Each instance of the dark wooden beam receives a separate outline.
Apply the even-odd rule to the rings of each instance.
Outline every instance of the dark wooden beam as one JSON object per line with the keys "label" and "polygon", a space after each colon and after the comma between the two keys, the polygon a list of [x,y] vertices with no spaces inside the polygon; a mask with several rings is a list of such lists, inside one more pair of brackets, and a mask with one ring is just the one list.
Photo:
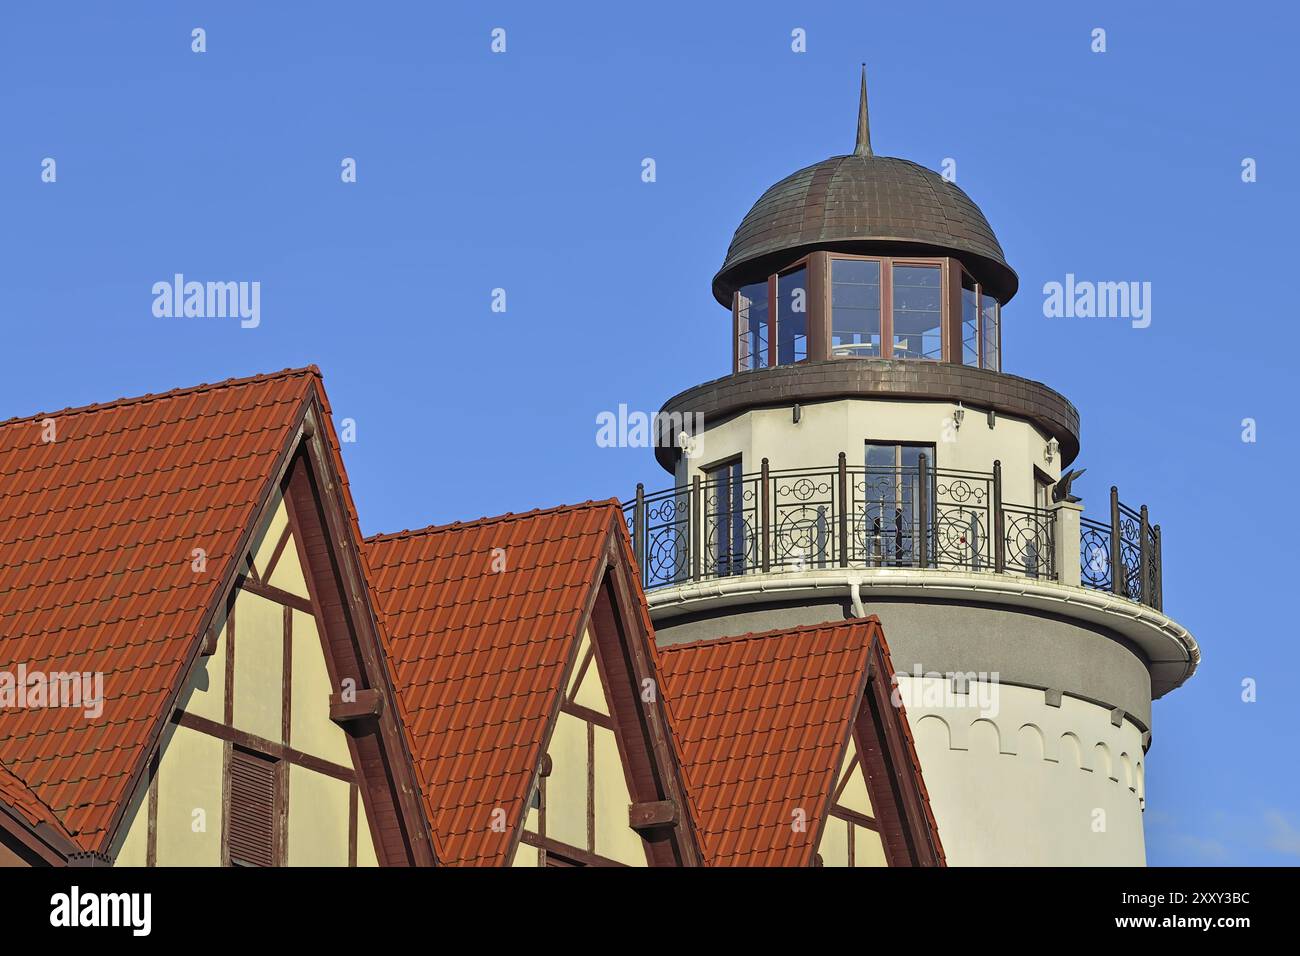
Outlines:
{"label": "dark wooden beam", "polygon": [[369,717],[379,717],[383,711],[383,696],[378,689],[360,689],[355,692],[355,699],[351,701],[344,701],[340,692],[330,696],[330,717],[333,722],[341,724]]}
{"label": "dark wooden beam", "polygon": [[220,631],[215,623],[206,631],[204,640],[200,650],[200,656],[207,657],[213,656],[216,653]]}
{"label": "dark wooden beam", "polygon": [[629,827],[636,831],[675,826],[680,819],[676,802],[670,799],[637,803],[629,805]]}
{"label": "dark wooden beam", "polygon": [[602,867],[626,867],[622,863],[564,843],[524,830],[520,837],[520,842],[555,855],[566,858],[580,865]]}
{"label": "dark wooden beam", "polygon": [[314,614],[314,609],[310,600],[264,583],[258,582],[250,578],[245,578],[238,584],[241,589],[273,602],[310,614]]}

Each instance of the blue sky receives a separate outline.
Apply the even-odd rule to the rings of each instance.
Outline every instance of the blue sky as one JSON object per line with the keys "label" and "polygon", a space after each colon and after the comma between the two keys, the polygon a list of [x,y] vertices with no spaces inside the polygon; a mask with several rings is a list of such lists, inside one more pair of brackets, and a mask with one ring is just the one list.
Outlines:
{"label": "blue sky", "polygon": [[[708,291],[736,224],[763,189],[793,170],[853,147],[858,62],[868,61],[874,148],[933,167],[955,158],[958,182],[984,209],[1022,283],[1005,314],[1004,368],[1061,390],[1083,414],[1081,494],[1098,516],[1112,482],[1130,503],[1148,502],[1165,535],[1165,608],[1201,640],[1205,663],[1190,684],[1155,705],[1146,825],[1152,864],[1300,863],[1300,784],[1295,759],[1297,630],[1281,596],[1293,591],[1294,557],[1285,475],[1295,470],[1297,193],[1293,5],[1223,10],[1191,2],[1165,12],[1123,3],[875,4],[437,4],[95,3],[6,5],[0,13],[0,418],[311,363],[321,366],[337,418],[355,418],[358,440],[344,451],[366,534],[630,492],[668,483],[647,450],[597,447],[595,414],[622,404],[653,412],[668,395],[728,370],[728,317]],[[191,278],[261,282],[261,324],[155,318],[151,286],[180,272]],[[1044,319],[1042,285],[1065,277],[1152,282],[1152,326],[1102,319]],[[356,158],[358,182],[340,182],[342,158]],[[1093,28],[1107,30],[1107,53],[1089,51]],[[191,52],[192,28],[207,30],[207,53]],[[807,30],[807,53],[791,52],[792,29]],[[1258,702],[1240,701],[1244,678],[1258,681]],[[657,182],[641,182],[642,158],[655,158]],[[494,27],[506,29],[506,53],[489,50]],[[56,159],[57,183],[40,181],[44,158]],[[1258,182],[1240,180],[1245,157],[1257,160]],[[492,312],[492,289],[506,289],[507,312]],[[1245,417],[1257,420],[1258,441],[1241,441]]]}

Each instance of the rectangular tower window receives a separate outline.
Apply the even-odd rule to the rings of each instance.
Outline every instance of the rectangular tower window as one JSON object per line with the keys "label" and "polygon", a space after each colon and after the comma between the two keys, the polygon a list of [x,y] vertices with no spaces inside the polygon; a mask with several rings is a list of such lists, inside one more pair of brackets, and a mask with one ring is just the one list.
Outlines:
{"label": "rectangular tower window", "polygon": [[942,272],[938,265],[893,265],[891,276],[893,285],[892,304],[892,355],[897,358],[941,360],[942,356]]}
{"label": "rectangular tower window", "polygon": [[744,573],[746,560],[746,516],[747,506],[741,459],[737,458],[706,472],[704,492],[707,542],[706,556],[710,567],[705,570],[724,576]]}
{"label": "rectangular tower window", "polygon": [[[866,549],[862,557],[868,564],[905,566],[918,564],[918,545],[928,539],[928,521],[922,522],[919,510],[919,461],[922,454],[926,455],[929,480],[933,482],[934,446],[926,444],[881,443],[867,441],[865,454],[864,524],[854,545]],[[934,494],[930,494],[928,512],[932,519]]]}
{"label": "rectangular tower window", "polygon": [[768,367],[768,322],[769,318],[768,283],[764,280],[741,288],[737,294],[737,370],[742,371]]}
{"label": "rectangular tower window", "polygon": [[276,824],[278,761],[263,755],[236,747],[231,750],[228,845],[228,855],[232,866],[270,867],[276,864]]}
{"label": "rectangular tower window", "polygon": [[832,259],[832,313],[831,354],[837,356],[876,357],[881,355],[881,263],[873,260]]}
{"label": "rectangular tower window", "polygon": [[807,359],[807,327],[808,301],[806,268],[802,266],[777,278],[777,353],[776,364],[789,364]]}

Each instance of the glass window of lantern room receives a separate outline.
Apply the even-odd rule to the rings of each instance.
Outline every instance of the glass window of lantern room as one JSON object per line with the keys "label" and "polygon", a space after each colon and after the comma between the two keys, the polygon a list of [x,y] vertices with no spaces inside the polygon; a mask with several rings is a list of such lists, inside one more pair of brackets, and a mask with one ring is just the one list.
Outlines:
{"label": "glass window of lantern room", "polygon": [[765,280],[742,287],[737,293],[736,305],[737,317],[736,366],[738,371],[760,369],[768,366],[768,323],[769,315],[768,282]]}
{"label": "glass window of lantern room", "polygon": [[963,271],[962,276],[962,314],[961,331],[962,337],[961,360],[964,365],[975,367],[980,366],[979,290],[973,279]]}
{"label": "glass window of lantern room", "polygon": [[893,358],[941,360],[943,347],[942,268],[938,265],[896,264],[892,266],[891,278],[892,282],[891,339]]}
{"label": "glass window of lantern room", "polygon": [[984,368],[1000,372],[1000,308],[997,300],[985,294],[981,294],[980,301],[981,322],[983,343],[982,354],[982,364]]}
{"label": "glass window of lantern room", "polygon": [[831,352],[832,356],[877,357],[882,354],[881,307],[882,303],[881,264],[878,260],[833,258],[831,262]]}
{"label": "glass window of lantern room", "polygon": [[804,265],[777,277],[777,320],[776,329],[777,339],[776,364],[789,364],[807,359],[808,337],[808,311],[807,270]]}

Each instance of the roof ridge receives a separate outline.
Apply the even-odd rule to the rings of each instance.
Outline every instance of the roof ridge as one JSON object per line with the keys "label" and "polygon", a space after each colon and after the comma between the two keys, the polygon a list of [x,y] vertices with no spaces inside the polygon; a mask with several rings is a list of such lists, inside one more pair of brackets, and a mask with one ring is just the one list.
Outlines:
{"label": "roof ridge", "polygon": [[[693,641],[658,646],[659,653],[696,648],[703,646],[715,646],[748,640],[756,640],[767,639],[778,634],[803,633],[830,628],[847,628],[857,625],[875,623],[878,627],[881,623],[877,615],[873,614],[864,617],[857,617],[844,620],[773,629],[761,632],[750,632],[713,638],[704,638]],[[883,637],[883,626],[881,632]]]}
{"label": "roof ridge", "polygon": [[148,393],[138,396],[121,397],[110,401],[70,407],[55,411],[46,411],[0,420],[0,428],[17,423],[45,418],[103,411],[124,406],[174,398],[202,392],[291,378],[297,376],[313,376],[318,379],[324,378],[319,368],[315,363],[299,368],[287,368],[277,372],[255,374],[250,376],[229,378],[221,381],[177,388],[161,393]]}
{"label": "roof ridge", "polygon": [[374,534],[363,539],[366,544],[402,539],[419,535],[451,530],[472,529],[488,524],[534,518],[561,512],[610,507],[621,509],[623,504],[616,498],[612,497],[607,499],[593,500],[572,504],[564,504],[517,513],[509,512],[495,516],[487,516],[465,521],[455,521],[450,523],[431,525],[421,528]]}

